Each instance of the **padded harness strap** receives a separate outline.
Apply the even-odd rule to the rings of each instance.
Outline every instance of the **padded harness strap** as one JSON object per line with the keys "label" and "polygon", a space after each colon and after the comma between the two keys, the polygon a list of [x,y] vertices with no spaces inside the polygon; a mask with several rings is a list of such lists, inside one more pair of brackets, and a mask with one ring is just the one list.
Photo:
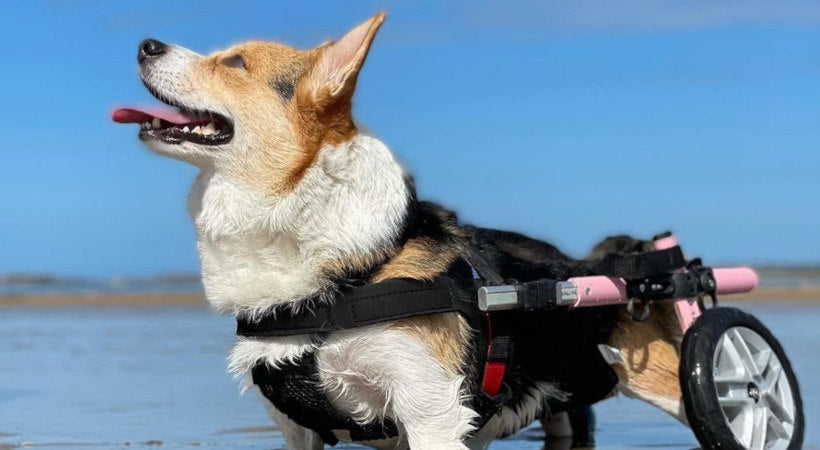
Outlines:
{"label": "padded harness strap", "polygon": [[452,280],[446,276],[441,276],[429,281],[406,279],[392,279],[376,283],[345,289],[337,296],[332,304],[318,302],[304,311],[295,313],[287,309],[280,310],[257,321],[251,321],[243,318],[237,320],[237,336],[282,336],[326,332],[357,327],[426,314],[475,310],[475,300],[456,287]]}

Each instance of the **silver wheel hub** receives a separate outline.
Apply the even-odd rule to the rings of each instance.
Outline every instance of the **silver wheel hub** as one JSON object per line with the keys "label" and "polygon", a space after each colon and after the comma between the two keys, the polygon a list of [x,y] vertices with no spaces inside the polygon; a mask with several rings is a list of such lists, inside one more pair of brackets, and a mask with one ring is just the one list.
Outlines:
{"label": "silver wheel hub", "polygon": [[713,360],[714,381],[723,414],[737,440],[747,448],[754,450],[773,449],[778,450],[787,448],[793,435],[796,410],[791,386],[778,357],[762,336],[747,327],[734,327],[729,329],[720,337]]}

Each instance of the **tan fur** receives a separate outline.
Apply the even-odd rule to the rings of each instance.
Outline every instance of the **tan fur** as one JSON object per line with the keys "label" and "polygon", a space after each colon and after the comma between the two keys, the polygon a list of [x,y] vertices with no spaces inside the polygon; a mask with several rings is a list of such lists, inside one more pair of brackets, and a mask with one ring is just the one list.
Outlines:
{"label": "tan fur", "polygon": [[395,278],[431,279],[447,270],[459,254],[457,248],[447,248],[430,238],[424,237],[408,241],[395,258],[382,266],[373,278],[374,282]]}
{"label": "tan fur", "polygon": [[675,316],[674,305],[669,302],[654,302],[651,306],[651,314],[646,322],[633,321],[628,315],[625,308],[621,310],[619,319],[608,344],[619,349],[624,357],[625,364],[613,366],[623,385],[631,392],[665,398],[675,402],[681,398],[681,394],[678,377],[680,330]]}
{"label": "tan fur", "polygon": [[[313,161],[315,149],[303,147],[298,124],[293,118],[295,108],[292,101],[286,101],[271,86],[271,81],[278,77],[292,77],[295,83],[313,64],[318,54],[316,50],[300,51],[277,43],[251,41],[208,55],[194,70],[195,78],[198,85],[212,93],[231,111],[237,125],[248,128],[235,131],[254,138],[247,147],[242,158],[236,158],[237,166],[226,168],[245,183],[271,195],[280,195],[293,187],[293,173],[302,171]],[[233,55],[240,55],[247,66],[245,70],[222,64],[222,60]]]}
{"label": "tan fur", "polygon": [[[292,171],[288,180],[291,187],[297,185],[304,172],[311,164],[320,148],[324,145],[334,146],[352,139],[357,132],[352,115],[352,97],[359,72],[373,40],[385,17],[384,13],[378,13],[372,18],[353,29],[337,43],[325,43],[314,49],[318,54],[311,70],[300,80],[296,89],[296,98],[292,105],[289,117],[296,125],[299,144],[307,156]],[[337,45],[349,45],[356,50],[350,53],[342,52],[347,56],[336,76],[326,73],[331,64],[327,64],[328,59],[338,58]],[[359,35],[358,30],[364,31]]]}
{"label": "tan fur", "polygon": [[[373,38],[383,19],[384,14],[378,14],[362,25],[368,27],[363,41],[347,69],[344,87],[337,91],[321,84],[329,81],[312,72],[325,53],[332,50],[333,43],[325,43],[309,50],[301,51],[278,43],[255,41],[247,42],[208,55],[192,70],[197,86],[214,94],[235,118],[235,122],[251,130],[235,130],[254,139],[245,150],[245,154],[234,167],[227,168],[239,179],[273,197],[293,189],[316,159],[317,151],[324,146],[334,146],[351,139],[357,132],[353,121],[351,100],[357,76]],[[292,98],[284,99],[271,86],[271,81],[278,78],[293,80],[294,93]],[[245,64],[245,70],[223,64],[224,58],[240,55]]]}
{"label": "tan fur", "polygon": [[[445,228],[455,238],[455,242],[445,243],[426,237],[415,238],[408,240],[397,255],[381,267],[371,281],[375,282],[396,278],[431,279],[447,270],[454,261],[463,254],[464,231],[456,227],[454,223],[445,223]],[[394,326],[425,343],[436,360],[446,369],[456,374],[463,363],[471,329],[461,316],[456,313],[446,313],[409,318],[397,321]]]}
{"label": "tan fur", "polygon": [[[394,326],[424,342],[438,362],[446,369],[457,374],[464,360],[470,329],[462,317],[455,313],[447,313],[414,317],[397,321]],[[456,248],[437,248],[439,244],[427,238],[420,238],[407,243],[398,255],[380,269],[373,281],[380,281],[392,278],[430,279],[447,270],[454,260],[459,256]]]}
{"label": "tan fur", "polygon": [[393,256],[394,252],[387,248],[380,250],[376,250],[367,254],[351,254],[341,258],[323,262],[321,268],[322,272],[330,278],[347,274],[352,274],[365,273],[373,267],[379,264]]}
{"label": "tan fur", "polygon": [[426,344],[434,358],[447,370],[454,374],[458,374],[466,357],[465,353],[467,348],[466,344],[469,340],[470,334],[470,328],[464,319],[457,313],[446,313],[412,317],[396,321],[392,326],[415,337]]}

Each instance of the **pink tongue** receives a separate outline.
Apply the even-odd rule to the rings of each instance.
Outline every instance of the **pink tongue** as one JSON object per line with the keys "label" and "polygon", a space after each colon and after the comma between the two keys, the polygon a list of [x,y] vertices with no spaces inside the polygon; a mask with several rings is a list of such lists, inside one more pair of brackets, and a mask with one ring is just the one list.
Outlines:
{"label": "pink tongue", "polygon": [[171,108],[151,107],[143,109],[121,108],[113,110],[111,117],[114,122],[121,123],[140,123],[151,122],[155,117],[177,125],[186,124],[198,120],[195,116],[189,116]]}

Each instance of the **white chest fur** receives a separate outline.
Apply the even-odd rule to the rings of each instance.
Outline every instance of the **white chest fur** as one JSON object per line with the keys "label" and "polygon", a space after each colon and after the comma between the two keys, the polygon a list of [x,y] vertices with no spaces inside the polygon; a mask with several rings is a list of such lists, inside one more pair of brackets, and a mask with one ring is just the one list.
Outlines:
{"label": "white chest fur", "polygon": [[316,266],[300,245],[295,235],[282,225],[274,229],[265,223],[275,218],[277,205],[267,204],[262,196],[242,187],[216,173],[203,172],[198,177],[189,197],[189,206],[197,231],[197,244],[201,260],[203,282],[207,298],[217,310],[234,314],[255,315],[280,302],[304,298],[320,288]]}
{"label": "white chest fur", "polygon": [[402,170],[386,147],[378,140],[369,136],[358,135],[348,142],[320,150],[314,163],[305,173],[300,183],[289,193],[275,197],[234,179],[218,170],[202,169],[189,195],[189,210],[196,227],[203,279],[208,300],[219,310],[237,315],[256,316],[276,306],[300,301],[325,287],[326,280],[321,273],[323,263],[372,253],[381,250],[400,233],[408,205],[409,195]]}

